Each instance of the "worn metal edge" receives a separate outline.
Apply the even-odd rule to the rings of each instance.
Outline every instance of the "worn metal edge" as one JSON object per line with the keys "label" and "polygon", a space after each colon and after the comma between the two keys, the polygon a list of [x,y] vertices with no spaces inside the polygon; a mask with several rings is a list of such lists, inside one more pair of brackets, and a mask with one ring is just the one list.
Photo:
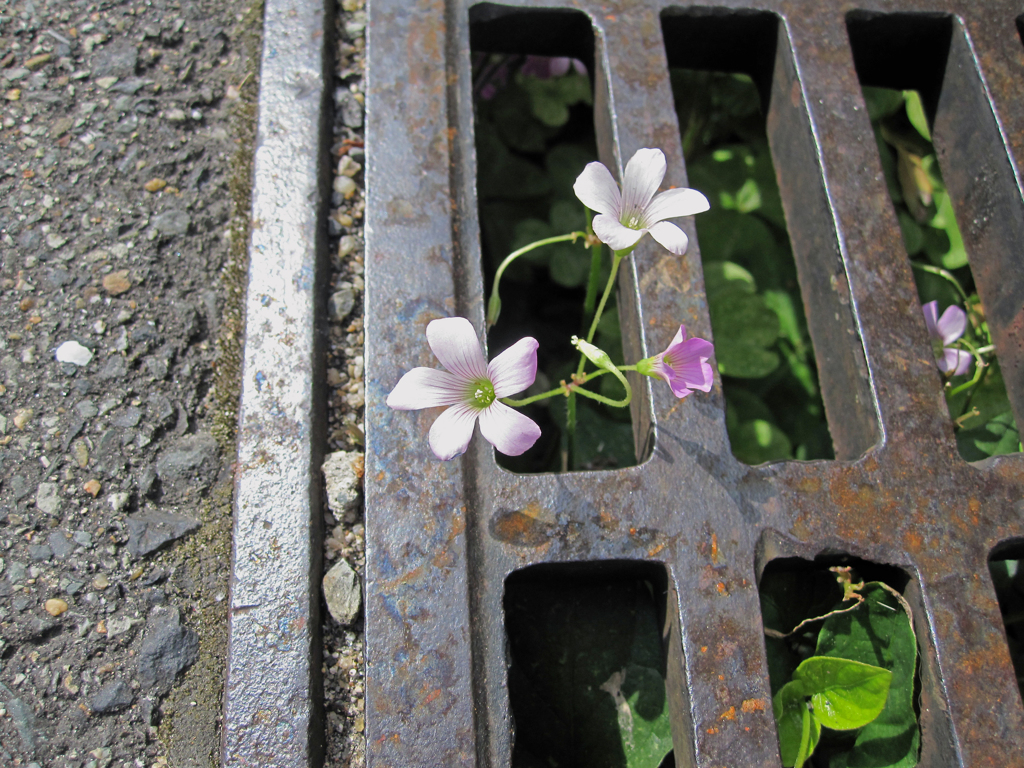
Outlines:
{"label": "worn metal edge", "polygon": [[322,531],[320,465],[324,448],[325,412],[324,336],[320,327],[327,259],[324,209],[328,198],[329,87],[334,3],[330,0],[265,0],[259,112],[253,176],[252,215],[235,490],[227,676],[225,691],[222,765],[227,766],[275,766],[305,768],[321,764],[324,750],[319,581]]}

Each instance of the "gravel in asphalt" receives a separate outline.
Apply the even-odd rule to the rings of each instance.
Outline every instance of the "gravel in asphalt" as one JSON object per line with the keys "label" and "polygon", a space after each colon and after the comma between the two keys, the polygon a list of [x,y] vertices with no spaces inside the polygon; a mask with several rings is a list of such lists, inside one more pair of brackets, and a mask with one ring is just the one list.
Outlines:
{"label": "gravel in asphalt", "polygon": [[252,135],[258,72],[260,9],[240,0],[115,0],[13,0],[0,11],[0,766],[212,766],[219,762],[219,724],[223,682],[230,547],[231,460],[244,260]]}

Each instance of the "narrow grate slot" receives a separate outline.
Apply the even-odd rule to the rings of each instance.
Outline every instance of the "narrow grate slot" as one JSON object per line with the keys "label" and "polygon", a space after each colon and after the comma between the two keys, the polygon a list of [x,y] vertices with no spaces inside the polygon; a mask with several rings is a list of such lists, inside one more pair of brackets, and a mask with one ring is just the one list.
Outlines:
{"label": "narrow grate slot", "polygon": [[[496,272],[508,254],[536,241],[587,229],[587,211],[573,193],[573,184],[588,162],[597,161],[593,106],[593,34],[584,15],[569,11],[525,11],[487,5],[474,7],[470,17],[478,209],[485,299],[491,300]],[[582,315],[592,256],[582,239],[551,244],[526,253],[503,270],[500,285],[501,312],[487,334],[492,356],[528,335],[539,341],[537,381],[523,397],[544,392],[571,378],[579,356],[568,342],[573,335],[585,336],[589,318]],[[541,426],[541,438],[527,453],[515,457],[495,454],[500,467],[523,473],[623,467],[637,464],[629,409],[613,408],[577,397],[575,440],[570,446],[567,424],[567,398],[557,396],[525,407],[524,412]],[[617,305],[614,295],[603,313],[595,343],[620,364],[624,363]],[[612,376],[601,381],[605,396],[621,398],[621,387]],[[611,269],[607,250],[602,253],[602,287]]]}
{"label": "narrow grate slot", "polygon": [[1019,544],[1008,547],[998,547],[989,561],[989,569],[1004,626],[1009,654],[1014,669],[1018,687],[1024,698],[1024,548]]}
{"label": "narrow grate slot", "polygon": [[[512,573],[505,582],[504,610],[509,659],[508,685],[514,725],[513,768],[545,765],[617,768],[630,764],[674,765],[664,678],[666,670],[663,634],[667,593],[665,568],[650,563],[595,563],[537,566]],[[620,728],[623,718],[634,724],[626,739]]]}
{"label": "narrow grate slot", "polygon": [[[947,122],[935,120],[946,88],[946,105],[963,99],[945,79],[954,35],[961,35],[949,16],[934,14],[876,14],[850,13],[847,22],[854,58],[878,149],[887,189],[897,218],[924,315],[928,339],[941,379],[958,451],[968,462],[1021,451],[1020,435],[1005,384],[996,342],[997,329],[989,325],[983,287],[976,281],[972,264],[984,246],[964,237],[958,219],[977,233],[977,221],[966,219],[954,197],[964,195],[965,172],[957,167],[968,161]],[[948,185],[943,171],[951,173]],[[899,38],[901,46],[890,46]]]}
{"label": "narrow grate slot", "polygon": [[[913,610],[902,595],[910,579],[901,570],[843,556],[829,556],[809,561],[796,558],[775,559],[767,564],[759,585],[767,658],[783,763],[789,765],[802,749],[814,765],[843,764],[915,765],[921,750],[921,736],[919,724],[921,685],[919,670],[921,653],[912,618]],[[835,696],[830,687],[837,678],[845,680],[844,694]],[[812,726],[802,734],[803,718]],[[884,679],[883,690],[877,689],[878,679]]]}

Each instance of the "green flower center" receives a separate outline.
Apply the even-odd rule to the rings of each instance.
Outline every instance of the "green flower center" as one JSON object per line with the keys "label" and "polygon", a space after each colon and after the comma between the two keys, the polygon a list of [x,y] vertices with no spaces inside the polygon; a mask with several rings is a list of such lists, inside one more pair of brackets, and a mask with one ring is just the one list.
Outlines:
{"label": "green flower center", "polygon": [[494,387],[490,380],[483,378],[471,382],[468,387],[467,392],[470,404],[480,409],[484,409],[490,406],[496,398]]}
{"label": "green flower center", "polygon": [[624,226],[630,229],[637,230],[643,229],[644,225],[643,219],[640,213],[635,211],[633,212],[624,212],[619,222]]}

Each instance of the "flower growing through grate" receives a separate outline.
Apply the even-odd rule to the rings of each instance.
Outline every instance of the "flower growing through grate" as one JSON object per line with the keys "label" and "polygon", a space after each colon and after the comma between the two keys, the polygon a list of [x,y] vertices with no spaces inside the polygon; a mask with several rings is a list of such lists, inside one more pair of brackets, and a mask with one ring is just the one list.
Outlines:
{"label": "flower growing through grate", "polygon": [[938,301],[930,301],[922,307],[928,332],[931,338],[937,366],[946,375],[962,375],[968,371],[972,357],[968,352],[951,347],[962,336],[966,329],[966,313],[960,308],[954,305],[949,306],[940,317],[938,313]]}
{"label": "flower growing through grate", "polygon": [[686,327],[681,324],[677,333],[665,351],[652,357],[639,361],[636,365],[636,370],[642,374],[661,379],[668,383],[676,397],[681,399],[691,394],[693,390],[710,391],[713,380],[713,370],[708,361],[714,351],[712,343],[696,337],[687,339]]}
{"label": "flower growing through grate", "polygon": [[499,399],[523,391],[533,384],[536,376],[538,342],[530,336],[522,339],[487,363],[473,326],[464,317],[434,319],[425,329],[429,346],[446,370],[417,367],[405,374],[387,398],[387,405],[396,410],[415,410],[438,406],[449,406],[434,422],[429,433],[429,446],[439,459],[447,461],[465,452],[478,420],[482,434],[500,453],[516,457],[533,446],[541,433],[539,426],[529,418],[502,403]]}
{"label": "flower growing through grate", "polygon": [[594,234],[614,251],[621,251],[633,247],[647,231],[656,241],[673,253],[680,255],[686,253],[688,238],[679,227],[665,220],[671,218],[692,215],[708,210],[710,206],[706,197],[698,191],[686,188],[672,189],[656,194],[666,172],[666,159],[661,149],[643,148],[636,152],[626,165],[621,192],[607,167],[597,161],[589,163],[577,179],[573,188],[576,195],[584,205],[598,213],[593,222]]}

